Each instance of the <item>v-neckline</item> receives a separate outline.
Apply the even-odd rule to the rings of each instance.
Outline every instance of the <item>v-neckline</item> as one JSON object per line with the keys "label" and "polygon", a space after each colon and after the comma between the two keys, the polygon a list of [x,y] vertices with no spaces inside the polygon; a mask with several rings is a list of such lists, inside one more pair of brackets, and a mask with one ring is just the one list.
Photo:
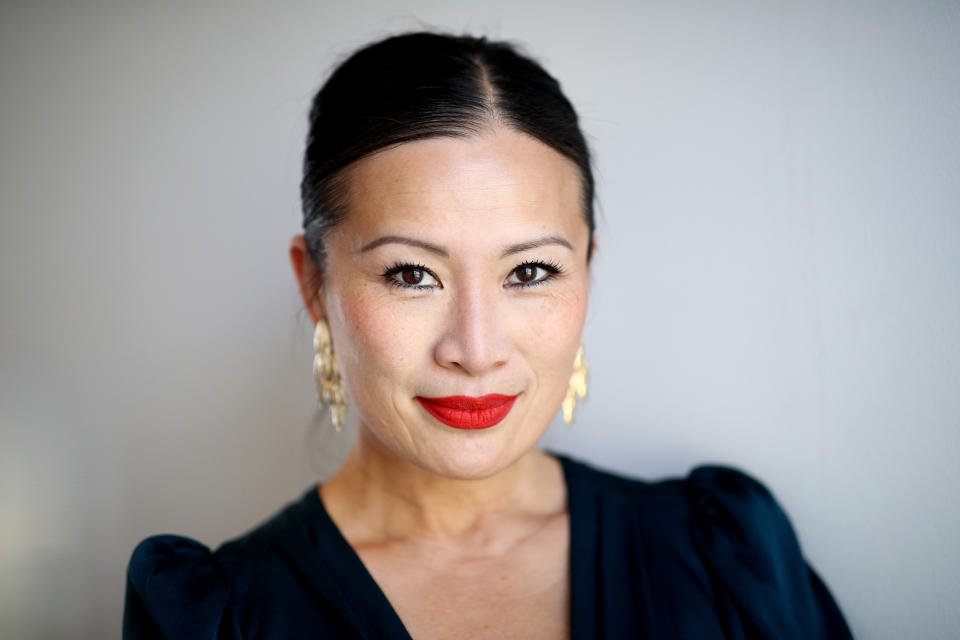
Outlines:
{"label": "v-neckline", "polygon": [[[333,574],[346,604],[351,608],[355,624],[363,628],[375,626],[378,634],[366,637],[413,640],[397,612],[356,551],[346,539],[326,508],[317,485],[311,493],[322,529],[321,537],[331,540],[336,549],[320,558]],[[568,561],[570,568],[570,640],[579,640],[593,637],[596,613],[595,604],[595,583],[592,565],[596,537],[595,514],[589,513],[595,505],[585,498],[575,477],[579,470],[576,463],[565,456],[551,453],[561,464],[566,489],[569,535]],[[363,598],[354,597],[359,593],[365,594]]]}

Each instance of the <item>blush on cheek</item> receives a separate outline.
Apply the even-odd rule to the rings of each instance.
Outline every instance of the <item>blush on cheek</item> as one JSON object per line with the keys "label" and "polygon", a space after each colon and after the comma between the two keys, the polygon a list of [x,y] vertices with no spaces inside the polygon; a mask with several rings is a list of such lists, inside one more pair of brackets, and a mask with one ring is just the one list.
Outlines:
{"label": "blush on cheek", "polygon": [[358,293],[342,300],[344,331],[349,343],[354,367],[368,371],[377,376],[388,375],[392,377],[403,374],[405,369],[421,361],[429,347],[424,343],[429,340],[430,329],[428,317],[414,305],[406,304],[376,293],[364,292],[361,288]]}
{"label": "blush on cheek", "polygon": [[523,343],[533,348],[535,353],[548,354],[558,354],[571,349],[575,351],[579,343],[585,319],[586,307],[586,296],[572,293],[544,299],[541,304],[528,310],[520,321],[523,327]]}
{"label": "blush on cheek", "polygon": [[405,328],[402,326],[403,318],[391,311],[389,305],[378,305],[359,300],[346,306],[344,315],[345,327],[350,336],[350,340],[359,352],[368,352],[381,353],[388,350],[400,341]]}
{"label": "blush on cheek", "polygon": [[524,357],[537,379],[542,401],[553,410],[558,409],[561,400],[566,392],[580,340],[582,321],[580,314],[573,313],[563,317],[554,317],[534,324],[534,330],[529,332],[523,346]]}

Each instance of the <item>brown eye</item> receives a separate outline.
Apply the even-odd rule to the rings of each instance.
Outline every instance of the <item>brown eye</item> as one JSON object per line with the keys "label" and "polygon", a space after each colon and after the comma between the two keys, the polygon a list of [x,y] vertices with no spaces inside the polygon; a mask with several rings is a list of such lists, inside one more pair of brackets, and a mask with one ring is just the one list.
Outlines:
{"label": "brown eye", "polygon": [[412,285],[418,285],[422,282],[424,274],[423,270],[419,269],[408,269],[401,272],[401,277],[405,284]]}
{"label": "brown eye", "polygon": [[521,264],[511,271],[505,282],[505,285],[516,288],[527,288],[536,286],[547,283],[561,273],[562,269],[559,265],[537,261]]}
{"label": "brown eye", "polygon": [[537,279],[537,267],[530,265],[523,265],[515,270],[517,280],[521,283],[528,283]]}
{"label": "brown eye", "polygon": [[441,289],[442,285],[432,273],[425,267],[421,265],[411,264],[397,264],[387,269],[383,274],[388,284],[417,291],[431,289]]}

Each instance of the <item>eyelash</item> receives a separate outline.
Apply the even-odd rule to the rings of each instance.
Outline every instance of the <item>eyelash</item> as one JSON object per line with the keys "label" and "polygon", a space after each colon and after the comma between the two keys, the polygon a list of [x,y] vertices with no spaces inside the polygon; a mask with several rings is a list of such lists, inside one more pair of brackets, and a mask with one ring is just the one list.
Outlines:
{"label": "eyelash", "polygon": [[563,267],[557,262],[550,260],[535,260],[531,261],[526,261],[518,265],[510,271],[510,276],[523,267],[534,267],[542,269],[547,272],[547,275],[541,279],[525,283],[512,283],[508,285],[512,288],[516,288],[523,289],[536,287],[547,283],[563,273]]}
{"label": "eyelash", "polygon": [[425,272],[439,282],[439,278],[430,270],[424,265],[417,263],[410,263],[398,262],[386,268],[383,275],[389,285],[399,288],[405,289],[420,290],[430,289],[435,288],[431,285],[416,285],[403,282],[394,277],[398,274],[407,271],[417,270]]}
{"label": "eyelash", "polygon": [[[417,290],[433,289],[434,285],[409,284],[398,280],[395,276],[405,271],[418,270],[428,274],[439,283],[440,279],[429,269],[425,265],[418,263],[397,262],[385,269],[382,275],[389,285],[399,288]],[[542,285],[563,274],[564,269],[558,262],[551,260],[533,260],[520,263],[510,271],[508,277],[523,267],[533,267],[545,270],[548,275],[538,280],[525,283],[521,282],[507,284],[508,287],[516,289],[525,289]]]}

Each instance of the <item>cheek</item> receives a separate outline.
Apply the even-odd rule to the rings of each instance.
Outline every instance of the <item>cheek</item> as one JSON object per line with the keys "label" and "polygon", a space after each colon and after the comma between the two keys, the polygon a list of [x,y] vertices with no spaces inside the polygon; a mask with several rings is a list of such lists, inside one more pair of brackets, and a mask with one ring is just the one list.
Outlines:
{"label": "cheek", "polygon": [[390,383],[395,384],[409,378],[407,373],[421,365],[426,342],[429,338],[429,328],[423,325],[423,319],[368,285],[361,284],[338,296],[338,333],[340,344],[335,344],[348,389],[355,393],[364,393],[369,389],[388,389]]}
{"label": "cheek", "polygon": [[538,301],[538,304],[527,309],[525,314],[518,319],[520,325],[515,335],[521,336],[517,341],[529,362],[538,369],[541,376],[549,379],[560,378],[566,380],[569,376],[577,349],[580,343],[587,305],[587,290],[585,285],[570,288],[557,295]]}

